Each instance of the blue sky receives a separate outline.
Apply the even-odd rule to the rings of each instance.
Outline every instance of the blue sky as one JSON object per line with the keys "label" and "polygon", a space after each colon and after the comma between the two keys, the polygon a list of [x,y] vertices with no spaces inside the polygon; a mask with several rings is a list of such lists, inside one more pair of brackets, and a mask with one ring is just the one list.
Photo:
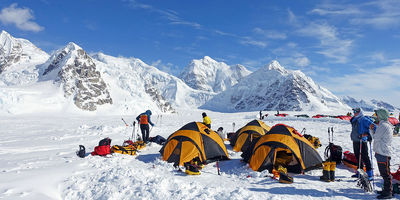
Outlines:
{"label": "blue sky", "polygon": [[67,1],[55,0],[0,0],[0,27],[16,37],[26,38],[48,53],[73,41],[89,52],[101,52],[114,56],[135,57],[164,71],[177,75],[191,60],[208,56],[231,65],[240,63],[253,71],[276,59],[285,67],[289,69],[301,70],[319,84],[327,88],[338,96],[348,95],[358,98],[383,100],[400,107],[400,0],[352,1],[293,1],[275,0],[271,1],[207,0],[201,1],[187,0],[183,1],[171,0],[71,0]]}

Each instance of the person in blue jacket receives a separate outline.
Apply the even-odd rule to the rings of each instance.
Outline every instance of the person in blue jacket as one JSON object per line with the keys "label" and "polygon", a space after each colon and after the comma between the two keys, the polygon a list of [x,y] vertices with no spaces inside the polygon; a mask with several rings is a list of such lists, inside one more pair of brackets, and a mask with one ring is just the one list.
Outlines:
{"label": "person in blue jacket", "polygon": [[150,132],[149,128],[149,124],[153,126],[155,125],[151,122],[151,120],[150,115],[151,117],[152,113],[150,110],[147,110],[147,111],[138,115],[136,119],[140,125],[141,133],[142,133],[142,137],[144,142],[147,143],[149,142],[149,136]]}
{"label": "person in blue jacket", "polygon": [[[355,108],[353,109],[354,115],[350,120],[352,127],[351,135],[351,139],[353,143],[353,149],[358,163],[360,162],[359,157],[360,159],[360,152],[361,154],[361,168],[363,168],[363,164],[365,164],[366,169],[366,173],[367,173],[370,179],[372,179],[373,173],[371,165],[371,161],[368,154],[368,147],[367,143],[368,141],[372,141],[372,138],[369,132],[369,127],[373,122],[373,121],[370,117],[366,116],[364,116],[363,111],[359,108]],[[357,177],[359,176],[358,171],[356,174],[351,177]],[[361,147],[361,153],[360,150],[360,145]]]}

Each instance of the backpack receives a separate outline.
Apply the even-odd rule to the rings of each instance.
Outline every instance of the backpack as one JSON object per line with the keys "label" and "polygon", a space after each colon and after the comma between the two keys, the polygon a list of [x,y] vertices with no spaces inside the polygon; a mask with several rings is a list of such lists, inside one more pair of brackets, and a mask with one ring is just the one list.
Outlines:
{"label": "backpack", "polygon": [[85,151],[85,147],[83,145],[79,145],[79,149],[76,153],[78,157],[84,158],[86,153]]}
{"label": "backpack", "polygon": [[111,139],[107,137],[108,138],[105,138],[99,141],[99,145],[97,146],[104,146],[112,144],[111,143]]}
{"label": "backpack", "polygon": [[337,145],[334,144],[330,142],[328,146],[326,147],[325,152],[325,157],[327,160],[334,161],[338,164],[340,164],[342,161],[343,151],[341,146]]}
{"label": "backpack", "polygon": [[107,137],[108,138],[105,138],[99,141],[99,146],[97,146],[95,147],[93,153],[92,151],[91,155],[98,155],[103,156],[107,155],[111,153],[110,150],[111,139]]}
{"label": "backpack", "polygon": [[140,114],[140,124],[148,124],[148,116],[146,114],[142,114],[141,116]]}

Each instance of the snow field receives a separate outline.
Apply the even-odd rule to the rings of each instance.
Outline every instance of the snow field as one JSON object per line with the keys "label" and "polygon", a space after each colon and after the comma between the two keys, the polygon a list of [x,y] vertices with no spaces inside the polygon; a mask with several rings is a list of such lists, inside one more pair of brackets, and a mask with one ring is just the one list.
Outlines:
{"label": "snow field", "polygon": [[[112,145],[121,144],[132,135],[132,127],[125,127],[120,116],[76,116],[72,115],[42,116],[8,116],[0,118],[1,136],[0,147],[0,199],[358,199],[373,199],[375,194],[363,192],[350,177],[354,173],[342,165],[336,168],[336,182],[327,183],[319,181],[323,169],[314,170],[301,175],[293,174],[294,183],[289,185],[279,183],[265,175],[271,176],[267,171],[254,172],[244,163],[240,161],[241,152],[233,152],[231,146],[226,143],[231,160],[219,163],[221,175],[217,174],[216,163],[207,164],[199,176],[190,176],[176,170],[172,165],[162,160],[158,151],[162,146],[152,143],[135,156],[115,154],[109,157],[91,156],[80,158],[75,155],[79,144],[85,145],[87,153],[91,152],[101,139],[109,136],[112,140]],[[353,150],[349,135],[351,129],[349,122],[331,118],[313,119],[290,117],[285,118],[271,117],[274,113],[269,111],[270,116],[263,121],[270,127],[280,122],[295,127],[299,132],[306,127],[306,133],[320,138],[322,145],[318,150],[322,158],[327,142],[327,127],[334,127],[334,143],[342,146],[343,150]],[[161,135],[166,138],[187,123],[193,121],[201,121],[201,110],[181,111],[177,114],[163,115],[153,115],[152,120],[156,125],[151,132],[151,136]],[[244,113],[218,113],[206,111],[212,121],[212,128],[216,129],[221,125],[227,133],[232,131],[232,122],[236,124],[236,130],[258,116],[258,112]],[[399,159],[394,152],[392,160],[392,172],[398,169]],[[376,185],[381,186],[382,182],[374,159],[376,181]],[[137,116],[123,116],[129,124]],[[394,147],[399,146],[399,138],[395,137],[392,142]],[[286,112],[293,116],[300,113]],[[314,113],[306,113],[312,117]]]}

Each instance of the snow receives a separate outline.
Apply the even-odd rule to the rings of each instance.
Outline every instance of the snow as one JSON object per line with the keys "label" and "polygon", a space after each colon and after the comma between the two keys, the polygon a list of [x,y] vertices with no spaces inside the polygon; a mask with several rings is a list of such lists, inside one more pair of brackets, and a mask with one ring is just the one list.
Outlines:
{"label": "snow", "polygon": [[251,72],[241,65],[230,66],[223,62],[218,62],[214,60],[208,56],[206,56],[202,59],[196,59],[192,60],[190,64],[183,70],[179,76],[186,84],[195,89],[217,93],[225,90],[237,83],[243,78],[250,74]]}
{"label": "snow", "polygon": [[24,85],[28,85],[38,80],[38,73],[40,64],[44,63],[48,59],[49,55],[37,47],[27,40],[19,38],[13,38],[10,34],[3,30],[0,34],[0,86]]}
{"label": "snow", "polygon": [[310,78],[300,71],[288,70],[281,66],[278,61],[274,60],[270,64],[263,67],[245,77],[235,85],[228,89],[216,95],[202,106],[200,108],[223,112],[253,111],[264,110],[295,110],[318,111],[347,110],[351,108],[339,100],[340,99],[326,89],[318,85]]}
{"label": "snow", "polygon": [[[130,123],[137,115],[122,116],[118,115],[79,115],[72,112],[64,114],[37,113],[29,115],[7,115],[0,118],[1,135],[0,148],[0,199],[192,199],[198,198],[203,199],[372,199],[377,195],[363,192],[350,177],[354,173],[342,165],[337,166],[335,178],[343,180],[329,183],[318,181],[323,169],[314,170],[303,174],[293,174],[294,183],[290,185],[282,184],[264,175],[269,175],[267,171],[255,172],[250,169],[247,164],[240,162],[240,153],[233,152],[231,147],[226,143],[231,160],[220,162],[221,176],[217,175],[216,163],[207,164],[199,176],[189,176],[174,169],[172,165],[162,160],[159,151],[161,146],[154,143],[148,146],[135,156],[116,154],[107,158],[98,156],[76,157],[75,152],[80,144],[85,146],[87,152],[91,152],[101,139],[109,136],[112,140],[112,145],[121,144],[132,135],[132,127],[127,127],[122,123],[121,116]],[[289,112],[289,118],[273,117],[273,112],[263,112],[270,115],[263,121],[270,126],[281,122],[294,127],[299,131],[306,127],[306,133],[319,137],[323,146],[317,150],[322,157],[325,148],[328,143],[327,128],[334,127],[334,143],[342,146],[344,151],[348,150],[352,151],[352,144],[349,136],[351,128],[349,122],[331,118],[314,119],[292,117],[296,114],[307,114],[312,117],[316,112]],[[156,125],[151,132],[151,136],[160,135],[166,138],[187,123],[194,121],[201,121],[201,113],[205,110],[179,110],[173,114],[153,115],[152,120]],[[235,130],[258,117],[259,112],[223,113],[206,111],[212,122],[212,128],[216,129],[221,126],[228,132],[233,130],[232,123],[236,123]],[[391,171],[395,171],[399,162],[398,149],[393,149],[392,166]],[[377,188],[383,184],[374,161]],[[400,145],[400,138],[393,137],[393,147]],[[327,114],[344,114],[342,113],[323,113]]]}

